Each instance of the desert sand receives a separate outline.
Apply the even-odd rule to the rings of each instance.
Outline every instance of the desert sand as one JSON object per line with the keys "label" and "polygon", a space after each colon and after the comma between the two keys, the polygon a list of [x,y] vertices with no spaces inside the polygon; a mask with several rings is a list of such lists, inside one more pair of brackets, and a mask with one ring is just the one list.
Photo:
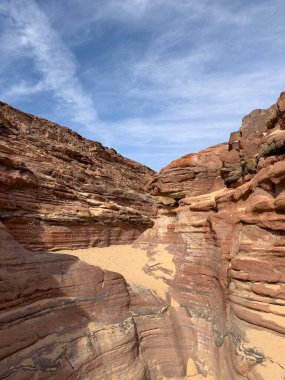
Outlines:
{"label": "desert sand", "polygon": [[[145,267],[147,264],[152,265],[156,265],[153,258],[152,258],[150,262],[146,251],[142,249],[134,248],[130,245],[112,245],[112,246],[100,248],[94,247],[85,249],[65,250],[57,252],[63,254],[71,254],[77,257],[81,260],[91,265],[98,266],[103,269],[120,273],[125,279],[129,285],[150,289],[154,290],[161,298],[166,299],[166,295],[168,287],[162,279],[149,274],[145,271]],[[163,254],[161,249],[159,252],[160,259]],[[166,256],[170,254],[165,253]]]}

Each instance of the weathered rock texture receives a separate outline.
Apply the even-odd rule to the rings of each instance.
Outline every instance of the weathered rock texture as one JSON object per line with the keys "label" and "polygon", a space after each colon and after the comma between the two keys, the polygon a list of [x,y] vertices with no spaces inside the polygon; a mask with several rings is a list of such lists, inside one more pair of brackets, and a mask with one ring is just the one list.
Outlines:
{"label": "weathered rock texture", "polygon": [[284,119],[285,107],[285,93],[281,93],[277,103],[272,106],[268,109],[259,109],[252,112],[244,118],[240,130],[231,134],[229,142],[229,151],[222,157],[223,163],[223,167],[221,170],[221,174],[228,186],[233,187],[237,186],[246,180],[251,179],[258,170],[258,163],[269,156],[273,156],[280,155],[285,153],[284,145],[285,139],[285,123]]}
{"label": "weathered rock texture", "polygon": [[219,174],[223,164],[221,157],[228,151],[228,144],[221,144],[206,149],[198,153],[193,154],[191,153],[171,162],[168,166],[163,169],[149,182],[148,187],[150,193],[156,196],[170,197],[175,199],[179,199],[183,198],[187,195],[192,195],[194,196],[204,194],[208,192],[214,191],[224,186],[224,182]]}
{"label": "weathered rock texture", "polygon": [[[169,298],[176,314],[185,316],[184,323],[179,323],[180,335],[187,338],[190,329],[192,334],[185,344],[178,340],[178,346],[184,348],[183,365],[174,370],[174,377],[187,376],[186,365],[191,358],[200,374],[221,380],[233,379],[266,380],[274,379],[285,380],[285,213],[285,145],[284,135],[285,107],[285,92],[274,106],[267,110],[256,110],[243,120],[238,147],[234,147],[235,142],[229,141],[229,151],[223,151],[219,156],[223,163],[221,172],[224,176],[226,184],[235,188],[229,189],[222,185],[214,191],[208,193],[208,186],[202,182],[204,190],[196,191],[195,177],[188,181],[188,190],[178,175],[173,175],[171,166],[161,171],[150,185],[150,190],[168,196],[168,206],[161,210],[155,226],[143,234],[137,243],[148,248],[150,259],[149,268],[154,276],[163,278],[169,285]],[[176,269],[170,273],[161,253],[162,248],[171,256]],[[181,173],[185,171],[182,159],[174,161],[176,174],[180,170],[178,164],[182,162]],[[202,157],[207,150],[196,155],[196,162],[208,162]],[[177,200],[177,194],[184,194],[177,207],[170,199]],[[202,167],[200,172],[205,173],[208,168]],[[165,186],[165,178],[170,179]],[[193,171],[192,164],[189,173]]]}
{"label": "weathered rock texture", "polygon": [[[183,326],[190,321],[187,313],[178,315],[164,296],[159,296],[152,287],[153,281],[139,286],[128,285],[120,274],[104,270],[92,265],[88,265],[69,255],[50,253],[37,253],[26,250],[15,241],[0,222],[0,375],[0,379],[18,380],[31,379],[71,379],[104,380],[109,379],[146,380],[172,378],[178,373],[184,375],[187,350],[192,345],[193,325]],[[196,372],[195,366],[192,360],[188,366],[188,373]]]}
{"label": "weathered rock texture", "polygon": [[131,242],[145,230],[153,225],[152,217],[156,215],[156,207],[153,198],[145,193],[144,187],[154,173],[152,170],[134,161],[124,158],[114,150],[104,147],[100,143],[87,140],[68,129],[48,121],[22,112],[0,102],[0,200],[1,220],[16,239],[26,246],[34,249],[57,249],[107,245],[112,243],[121,244]]}
{"label": "weathered rock texture", "polygon": [[118,273],[104,271],[98,267],[88,265],[69,255],[50,254],[30,252],[14,242],[4,226],[0,223],[0,370],[0,379],[14,380],[23,379],[110,379],[114,378],[143,380],[149,378],[147,367],[139,355],[138,337],[134,321],[129,312],[130,296],[124,278]]}
{"label": "weathered rock texture", "polygon": [[[281,94],[277,104],[268,110],[255,111],[245,118],[239,132],[232,136],[229,143],[207,149],[197,154],[185,156],[175,161],[149,181],[150,192],[155,195],[160,203],[159,214],[153,227],[146,230],[134,244],[147,250],[148,260],[144,266],[145,278],[127,284],[121,275],[82,262],[69,255],[31,253],[14,242],[4,227],[0,227],[1,279],[0,320],[0,378],[14,379],[117,379],[150,380],[180,379],[251,380],[285,380],[285,142],[283,138],[285,114],[285,94]],[[19,199],[13,212],[29,197],[29,188],[19,186],[11,192],[5,190],[2,194],[12,194],[10,200]],[[23,241],[24,231],[13,229],[4,214],[3,221],[16,237]],[[6,163],[3,179],[13,178]],[[8,140],[12,125],[3,130]],[[38,208],[42,208],[43,198],[38,198]],[[70,208],[79,200],[70,198]],[[147,210],[154,201],[145,201]],[[14,214],[15,224],[22,214]],[[154,280],[163,283],[162,287],[154,285]],[[23,186],[28,183],[28,173]],[[49,248],[54,248],[51,238]],[[55,247],[59,244],[54,237]],[[12,143],[6,149],[13,149]]]}

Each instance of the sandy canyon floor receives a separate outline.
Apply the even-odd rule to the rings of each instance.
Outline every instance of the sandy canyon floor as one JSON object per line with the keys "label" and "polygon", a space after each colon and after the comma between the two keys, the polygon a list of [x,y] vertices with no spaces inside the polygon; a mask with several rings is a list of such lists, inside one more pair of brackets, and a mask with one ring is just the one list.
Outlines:
{"label": "sandy canyon floor", "polygon": [[[168,301],[173,308],[180,306],[175,300],[170,298],[167,285],[163,279],[171,279],[175,273],[175,266],[172,261],[173,257],[170,253],[166,251],[166,245],[160,244],[156,251],[154,256],[148,257],[146,250],[135,248],[128,243],[127,245],[114,245],[102,248],[94,247],[85,249],[67,250],[62,250],[55,253],[60,254],[70,254],[77,257],[82,261],[90,265],[98,266],[102,269],[119,273],[124,277],[128,285],[133,288],[139,288],[151,290],[157,294],[161,298]],[[193,360],[189,359],[187,367],[187,378],[194,380],[211,380],[216,379],[211,375],[204,377],[198,373]],[[169,274],[167,275],[159,270],[160,265],[167,269]],[[172,378],[172,380],[178,380],[182,378]],[[119,380],[116,377],[111,380]]]}
{"label": "sandy canyon floor", "polygon": [[166,299],[168,287],[159,275],[154,276],[147,273],[146,266],[149,268],[154,267],[159,264],[157,260],[163,261],[164,265],[167,262],[170,271],[174,271],[175,267],[172,261],[172,256],[161,248],[156,256],[156,259],[152,259],[148,258],[146,250],[135,248],[131,245],[112,245],[112,246],[100,248],[95,247],[84,249],[58,251],[57,253],[64,254],[70,254],[91,265],[98,266],[102,269],[116,272],[122,275],[130,286],[140,287],[150,289],[156,292],[159,297]]}

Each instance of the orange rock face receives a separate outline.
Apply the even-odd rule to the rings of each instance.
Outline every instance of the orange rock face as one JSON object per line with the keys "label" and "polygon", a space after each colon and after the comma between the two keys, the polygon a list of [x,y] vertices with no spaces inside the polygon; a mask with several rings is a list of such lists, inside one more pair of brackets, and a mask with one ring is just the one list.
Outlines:
{"label": "orange rock face", "polygon": [[26,114],[0,102],[0,197],[1,219],[10,232],[24,245],[33,249],[56,249],[121,244],[131,242],[145,230],[153,225],[152,219],[157,211],[153,198],[145,193],[144,187],[154,173],[152,170],[134,161],[122,157],[115,150],[103,147],[100,143],[89,141],[68,129],[40,118]]}
{"label": "orange rock face", "polygon": [[174,161],[155,175],[148,185],[149,190],[151,194],[158,196],[170,197],[176,199],[184,198],[186,194],[194,196],[204,194],[210,191],[214,191],[224,186],[224,183],[220,175],[220,170],[222,167],[222,161],[221,157],[228,149],[227,144],[221,144],[216,146],[206,149],[199,153],[195,154],[190,153]]}

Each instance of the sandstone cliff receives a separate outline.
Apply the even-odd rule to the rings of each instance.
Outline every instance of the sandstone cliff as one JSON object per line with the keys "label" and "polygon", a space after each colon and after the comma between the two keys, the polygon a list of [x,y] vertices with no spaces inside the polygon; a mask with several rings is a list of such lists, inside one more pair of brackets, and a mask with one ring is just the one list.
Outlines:
{"label": "sandstone cliff", "polygon": [[145,185],[150,179],[154,172],[148,168],[134,161],[124,158],[113,149],[104,147],[100,143],[87,140],[68,129],[48,121],[22,112],[4,103],[0,103],[0,200],[1,220],[16,239],[26,246],[34,249],[59,249],[129,243],[139,236],[145,229],[152,226],[156,208],[153,198],[145,193]]}
{"label": "sandstone cliff", "polygon": [[[14,160],[23,156],[25,164],[36,178],[41,178],[42,172],[36,172],[34,151],[22,153],[23,146],[17,145],[18,155],[10,150],[16,147],[10,141],[15,141],[13,120],[5,121],[1,136],[2,156],[2,201],[5,226],[0,226],[1,239],[0,306],[0,379],[99,379],[162,380],[168,379],[217,380],[285,380],[285,194],[285,138],[285,94],[282,93],[276,104],[267,110],[256,110],[244,119],[241,129],[231,135],[229,143],[218,145],[176,160],[151,179],[146,175],[150,192],[160,204],[158,216],[153,227],[145,230],[134,244],[135,249],[122,245],[108,263],[106,259],[100,259],[98,251],[74,251],[81,261],[70,255],[54,253],[36,253],[25,249],[13,240],[7,229],[22,243],[24,238],[23,217],[39,220],[45,231],[38,246],[36,238],[40,228],[25,243],[33,248],[79,247],[82,243],[73,245],[64,232],[66,207],[72,215],[79,198],[67,198],[66,194],[80,195],[81,185],[76,185],[78,170],[71,179],[70,186],[60,170],[59,178],[47,183],[55,185],[47,193],[55,197],[47,202],[40,189],[32,183],[29,188],[30,174],[18,170]],[[140,184],[134,191],[134,200],[140,199],[134,207],[131,198],[111,198],[117,207],[128,208],[128,219],[135,211],[143,221],[149,220],[156,205],[151,196],[145,196]],[[58,223],[51,222],[53,233],[47,241],[49,221],[42,219],[47,209],[57,213]],[[85,234],[78,221],[73,225],[67,217],[66,224],[81,241]],[[111,242],[122,243],[120,239],[110,240],[108,234],[102,236],[102,244]],[[64,198],[56,197],[59,185],[65,185]],[[99,194],[110,202],[110,192],[106,188]],[[89,229],[90,219],[85,224],[87,236],[93,236]],[[89,190],[85,200],[92,199],[93,190]],[[107,168],[111,176],[118,172],[111,172],[114,163]],[[44,154],[42,167],[49,166]],[[86,210],[94,205],[86,202]],[[35,210],[30,207],[34,201],[37,206]],[[145,225],[136,235],[151,224]],[[35,188],[41,196],[37,199]],[[14,179],[14,185],[8,188]]]}
{"label": "sandstone cliff", "polygon": [[[169,296],[178,315],[188,314],[188,322],[179,326],[184,337],[192,330],[192,340],[188,340],[188,348],[184,345],[185,353],[184,369],[190,356],[201,374],[220,380],[234,379],[267,380],[276,379],[285,380],[285,236],[284,232],[285,188],[285,142],[284,138],[285,120],[285,93],[282,93],[276,104],[267,110],[254,111],[244,119],[241,129],[231,136],[227,150],[224,146],[213,147],[194,155],[187,155],[175,161],[156,175],[149,185],[152,193],[159,195],[167,195],[167,207],[162,209],[154,227],[143,234],[136,243],[148,248],[153,275],[164,279],[169,285]],[[168,263],[164,261],[162,251],[172,256],[175,269],[170,276]],[[218,179],[220,173],[223,177],[228,188]],[[181,376],[178,370],[175,376]],[[160,201],[165,204],[165,198]],[[186,369],[182,375],[187,375]]]}

